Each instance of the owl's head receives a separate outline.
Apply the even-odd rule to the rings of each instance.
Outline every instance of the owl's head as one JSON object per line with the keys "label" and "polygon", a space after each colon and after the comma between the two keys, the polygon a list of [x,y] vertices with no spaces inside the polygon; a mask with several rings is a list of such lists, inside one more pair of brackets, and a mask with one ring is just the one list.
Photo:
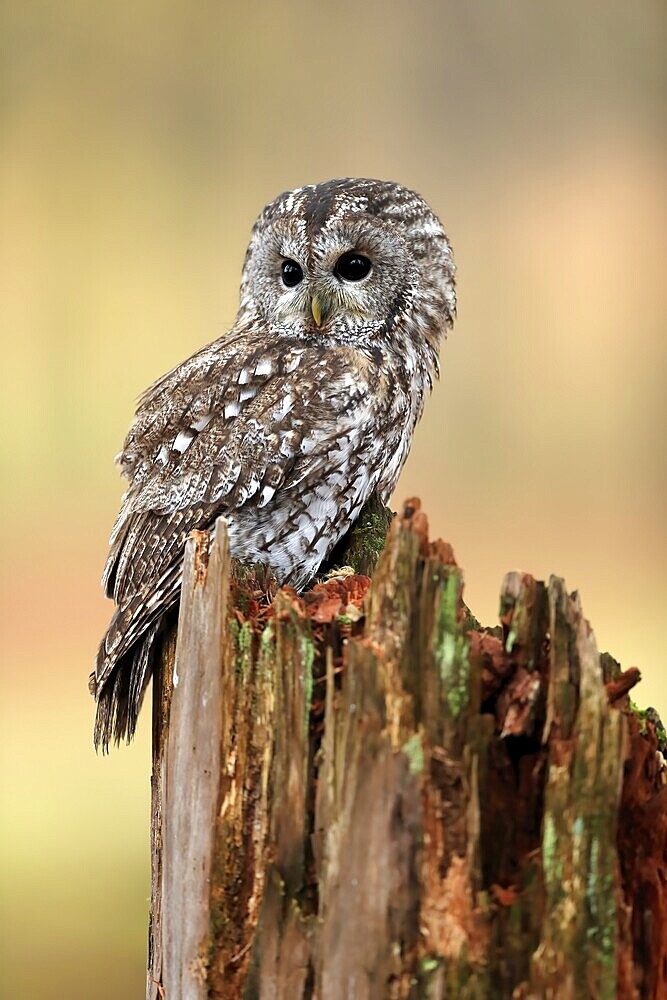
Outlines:
{"label": "owl's head", "polygon": [[266,207],[255,224],[246,256],[241,287],[241,315],[259,315],[273,333],[300,338],[317,337],[327,341],[366,346],[403,337],[423,338],[436,353],[441,334],[451,325],[455,314],[455,268],[451,248],[438,218],[419,195],[394,183],[365,179],[342,179],[304,187],[282,194]]}

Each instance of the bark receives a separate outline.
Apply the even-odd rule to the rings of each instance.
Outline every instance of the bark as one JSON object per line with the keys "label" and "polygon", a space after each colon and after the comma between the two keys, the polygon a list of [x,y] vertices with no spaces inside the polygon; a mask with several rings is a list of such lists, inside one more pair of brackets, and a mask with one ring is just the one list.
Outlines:
{"label": "bark", "polygon": [[[627,693],[640,677],[599,652],[578,600],[555,576],[547,584],[513,572],[502,582],[500,626],[482,631],[462,602],[462,575],[447,544],[431,541],[418,501],[411,501],[393,521],[373,582],[359,574],[334,575],[300,597],[265,576],[230,564],[225,523],[188,541],[176,647],[168,640],[155,684],[152,837],[153,875],[147,997],[174,1000],[245,998],[300,1000],[487,998],[659,998],[667,995],[667,807],[663,731],[656,716],[634,712]],[[338,558],[369,571],[389,518],[375,505]]]}

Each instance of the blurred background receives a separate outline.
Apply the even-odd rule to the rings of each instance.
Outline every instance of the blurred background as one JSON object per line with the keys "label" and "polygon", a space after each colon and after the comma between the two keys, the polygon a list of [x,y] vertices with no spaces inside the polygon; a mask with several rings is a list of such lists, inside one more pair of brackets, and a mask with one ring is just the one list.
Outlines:
{"label": "blurred background", "polygon": [[303,3],[53,3],[5,0],[1,14],[0,300],[4,372],[0,397],[2,602],[0,732],[0,993],[4,999],[77,1000],[143,997],[149,865],[149,717],[145,713],[135,745],[97,759],[90,744],[94,708],[86,686],[96,647],[111,613],[98,582],[122,488],[114,462],[141,389],[234,321],[241,264],[251,224],[263,205],[281,190],[330,177],[356,175],[398,180],[420,191],[440,215],[453,242],[459,269],[459,319],[442,353],[442,378],[426,411],[395,499],[420,495],[435,533],[449,539],[466,574],[466,599],[483,622],[494,623],[503,572],[518,567],[543,577],[554,571],[580,592],[600,646],[644,673],[636,699],[667,714],[667,606],[665,490],[667,478],[666,90],[667,11],[661,0],[428,2]]}

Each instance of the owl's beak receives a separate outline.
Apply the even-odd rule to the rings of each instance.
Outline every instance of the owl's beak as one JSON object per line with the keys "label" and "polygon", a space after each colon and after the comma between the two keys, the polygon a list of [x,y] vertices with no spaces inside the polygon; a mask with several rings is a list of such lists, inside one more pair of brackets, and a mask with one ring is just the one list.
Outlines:
{"label": "owl's beak", "polygon": [[312,297],[311,302],[311,307],[312,315],[316,325],[319,327],[321,325],[322,317],[321,301],[317,295]]}

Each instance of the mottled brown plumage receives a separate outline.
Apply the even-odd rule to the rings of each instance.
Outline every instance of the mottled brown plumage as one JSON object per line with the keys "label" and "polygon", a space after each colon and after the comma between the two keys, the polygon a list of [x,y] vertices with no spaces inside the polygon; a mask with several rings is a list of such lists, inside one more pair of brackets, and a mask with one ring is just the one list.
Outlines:
{"label": "mottled brown plumage", "polygon": [[439,339],[455,313],[454,267],[450,246],[438,220],[419,196],[394,183],[348,179],[307,187],[281,195],[264,210],[254,227],[243,270],[240,308],[233,329],[164,376],[144,393],[118,461],[129,483],[111,539],[103,585],[118,606],[98,654],[90,685],[98,700],[95,739],[97,747],[132,735],[151,668],[151,650],[165,615],[178,601],[185,538],[193,528],[208,528],[221,513],[228,519],[232,555],[240,559],[268,564],[280,581],[303,588],[374,491],[387,501],[408,453],[414,428],[438,370]]}

